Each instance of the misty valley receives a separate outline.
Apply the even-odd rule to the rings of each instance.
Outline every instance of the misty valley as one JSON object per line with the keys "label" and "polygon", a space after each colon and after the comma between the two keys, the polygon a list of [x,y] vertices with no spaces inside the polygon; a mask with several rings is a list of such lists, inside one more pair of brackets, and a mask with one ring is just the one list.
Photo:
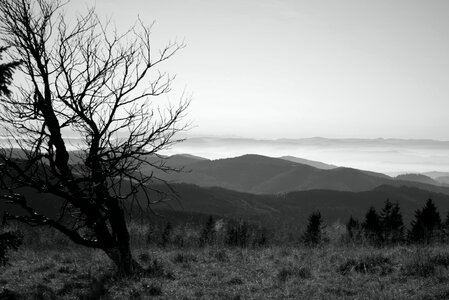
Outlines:
{"label": "misty valley", "polygon": [[230,0],[226,1],[0,0],[0,288],[0,300],[35,299],[343,299],[449,299],[449,89],[449,0],[354,1]]}

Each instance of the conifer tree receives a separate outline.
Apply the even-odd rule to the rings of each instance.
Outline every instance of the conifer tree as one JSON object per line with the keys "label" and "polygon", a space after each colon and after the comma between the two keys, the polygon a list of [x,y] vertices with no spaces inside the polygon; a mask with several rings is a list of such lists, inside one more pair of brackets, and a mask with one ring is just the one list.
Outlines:
{"label": "conifer tree", "polygon": [[409,232],[409,240],[415,242],[423,242],[428,244],[436,238],[440,229],[441,231],[442,225],[441,218],[439,213],[436,207],[430,197],[426,204],[422,209],[415,212],[415,220],[411,224],[411,228]]}
{"label": "conifer tree", "polygon": [[303,235],[302,238],[305,244],[310,245],[316,245],[320,243],[322,239],[322,229],[323,223],[320,211],[316,211],[311,214],[308,219],[308,224],[306,230]]}
{"label": "conifer tree", "polygon": [[401,242],[404,238],[404,227],[402,214],[400,210],[400,207],[398,202],[396,202],[393,206],[393,207],[391,215],[391,226],[392,230],[391,241],[393,243]]}
{"label": "conifer tree", "polygon": [[380,218],[377,212],[374,207],[370,207],[368,211],[365,216],[365,220],[362,226],[364,230],[365,235],[368,240],[372,242],[377,243],[381,242],[382,238],[381,233],[381,223]]}
{"label": "conifer tree", "polygon": [[382,234],[382,241],[387,244],[391,243],[395,243],[401,241],[403,237],[403,221],[398,202],[392,205],[391,200],[387,199],[383,208],[380,214],[380,219]]}

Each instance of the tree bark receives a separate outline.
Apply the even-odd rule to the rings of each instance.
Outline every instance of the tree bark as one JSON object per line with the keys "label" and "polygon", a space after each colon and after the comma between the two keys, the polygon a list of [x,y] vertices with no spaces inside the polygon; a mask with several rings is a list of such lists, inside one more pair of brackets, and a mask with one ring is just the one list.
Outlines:
{"label": "tree bark", "polygon": [[117,271],[118,275],[126,277],[145,272],[143,268],[136,260],[133,259],[130,249],[129,244],[128,246],[124,245],[117,245],[112,247],[103,249],[110,259],[114,262],[117,267]]}
{"label": "tree bark", "polygon": [[130,246],[130,238],[128,229],[126,223],[125,214],[123,210],[116,199],[110,197],[108,204],[111,214],[109,218],[113,235],[113,240],[112,247],[108,247],[104,249],[106,253],[115,263],[118,269],[118,274],[122,276],[129,276],[135,274],[141,273],[145,270],[133,259]]}

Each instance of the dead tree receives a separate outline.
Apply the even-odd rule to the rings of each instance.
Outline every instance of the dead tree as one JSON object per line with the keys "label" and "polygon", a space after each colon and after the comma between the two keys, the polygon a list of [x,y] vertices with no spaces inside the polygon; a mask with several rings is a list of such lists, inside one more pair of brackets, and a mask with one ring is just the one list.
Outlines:
{"label": "dead tree", "polygon": [[[159,70],[159,65],[183,47],[183,43],[170,43],[160,51],[153,50],[150,41],[150,28],[138,20],[137,24],[122,34],[112,30],[110,24],[101,21],[93,9],[69,22],[63,11],[64,5],[58,0],[4,0],[0,6],[0,37],[12,61],[21,61],[18,71],[19,76],[12,95],[0,99],[0,120],[4,136],[0,161],[5,194],[1,198],[21,207],[25,213],[21,215],[8,214],[7,218],[13,218],[34,226],[46,225],[57,229],[78,244],[103,250],[117,266],[121,274],[127,275],[142,269],[132,257],[125,205],[138,195],[148,195],[155,177],[139,172],[144,165],[168,171],[168,167],[149,158],[157,156],[160,151],[179,141],[174,135],[186,127],[183,117],[190,102],[182,96],[177,106],[156,104],[154,97],[169,93],[173,77]],[[38,201],[45,201],[49,194],[59,200],[60,214],[56,218],[41,214],[25,195],[16,192],[25,187],[35,189]],[[146,204],[160,200],[146,197]],[[68,137],[75,134],[78,138],[76,142]]]}

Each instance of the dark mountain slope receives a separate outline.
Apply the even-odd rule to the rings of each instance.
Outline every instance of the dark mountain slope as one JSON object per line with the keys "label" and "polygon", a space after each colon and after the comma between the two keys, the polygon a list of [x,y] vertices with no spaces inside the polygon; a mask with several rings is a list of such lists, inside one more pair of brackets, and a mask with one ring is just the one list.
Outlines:
{"label": "dark mountain slope", "polygon": [[179,201],[173,201],[169,203],[161,203],[154,207],[157,211],[170,209],[174,211],[194,212],[204,214],[220,215],[226,217],[230,217],[251,219],[275,226],[276,224],[281,223],[293,225],[305,223],[309,214],[316,210],[320,210],[326,222],[330,224],[338,220],[345,222],[352,216],[362,219],[370,206],[380,210],[387,199],[399,203],[404,216],[404,220],[407,225],[413,219],[415,211],[423,206],[429,197],[433,199],[443,217],[449,210],[449,196],[439,193],[435,193],[411,187],[398,187],[383,185],[370,191],[358,192],[333,191],[329,190],[316,190],[293,192],[280,195],[256,195],[227,190],[220,188],[202,188],[185,184],[177,184],[173,186],[179,194]]}
{"label": "dark mountain slope", "polygon": [[183,172],[168,174],[160,172],[155,174],[172,183],[189,183],[205,187],[220,187],[237,191],[258,194],[272,194],[319,189],[356,192],[367,191],[384,184],[399,186],[405,185],[418,187],[422,189],[449,194],[449,188],[431,185],[426,183],[400,180],[395,179],[383,174],[373,172],[341,167],[325,170],[285,160],[257,155],[245,155],[239,157],[215,160],[204,160],[186,165]]}

